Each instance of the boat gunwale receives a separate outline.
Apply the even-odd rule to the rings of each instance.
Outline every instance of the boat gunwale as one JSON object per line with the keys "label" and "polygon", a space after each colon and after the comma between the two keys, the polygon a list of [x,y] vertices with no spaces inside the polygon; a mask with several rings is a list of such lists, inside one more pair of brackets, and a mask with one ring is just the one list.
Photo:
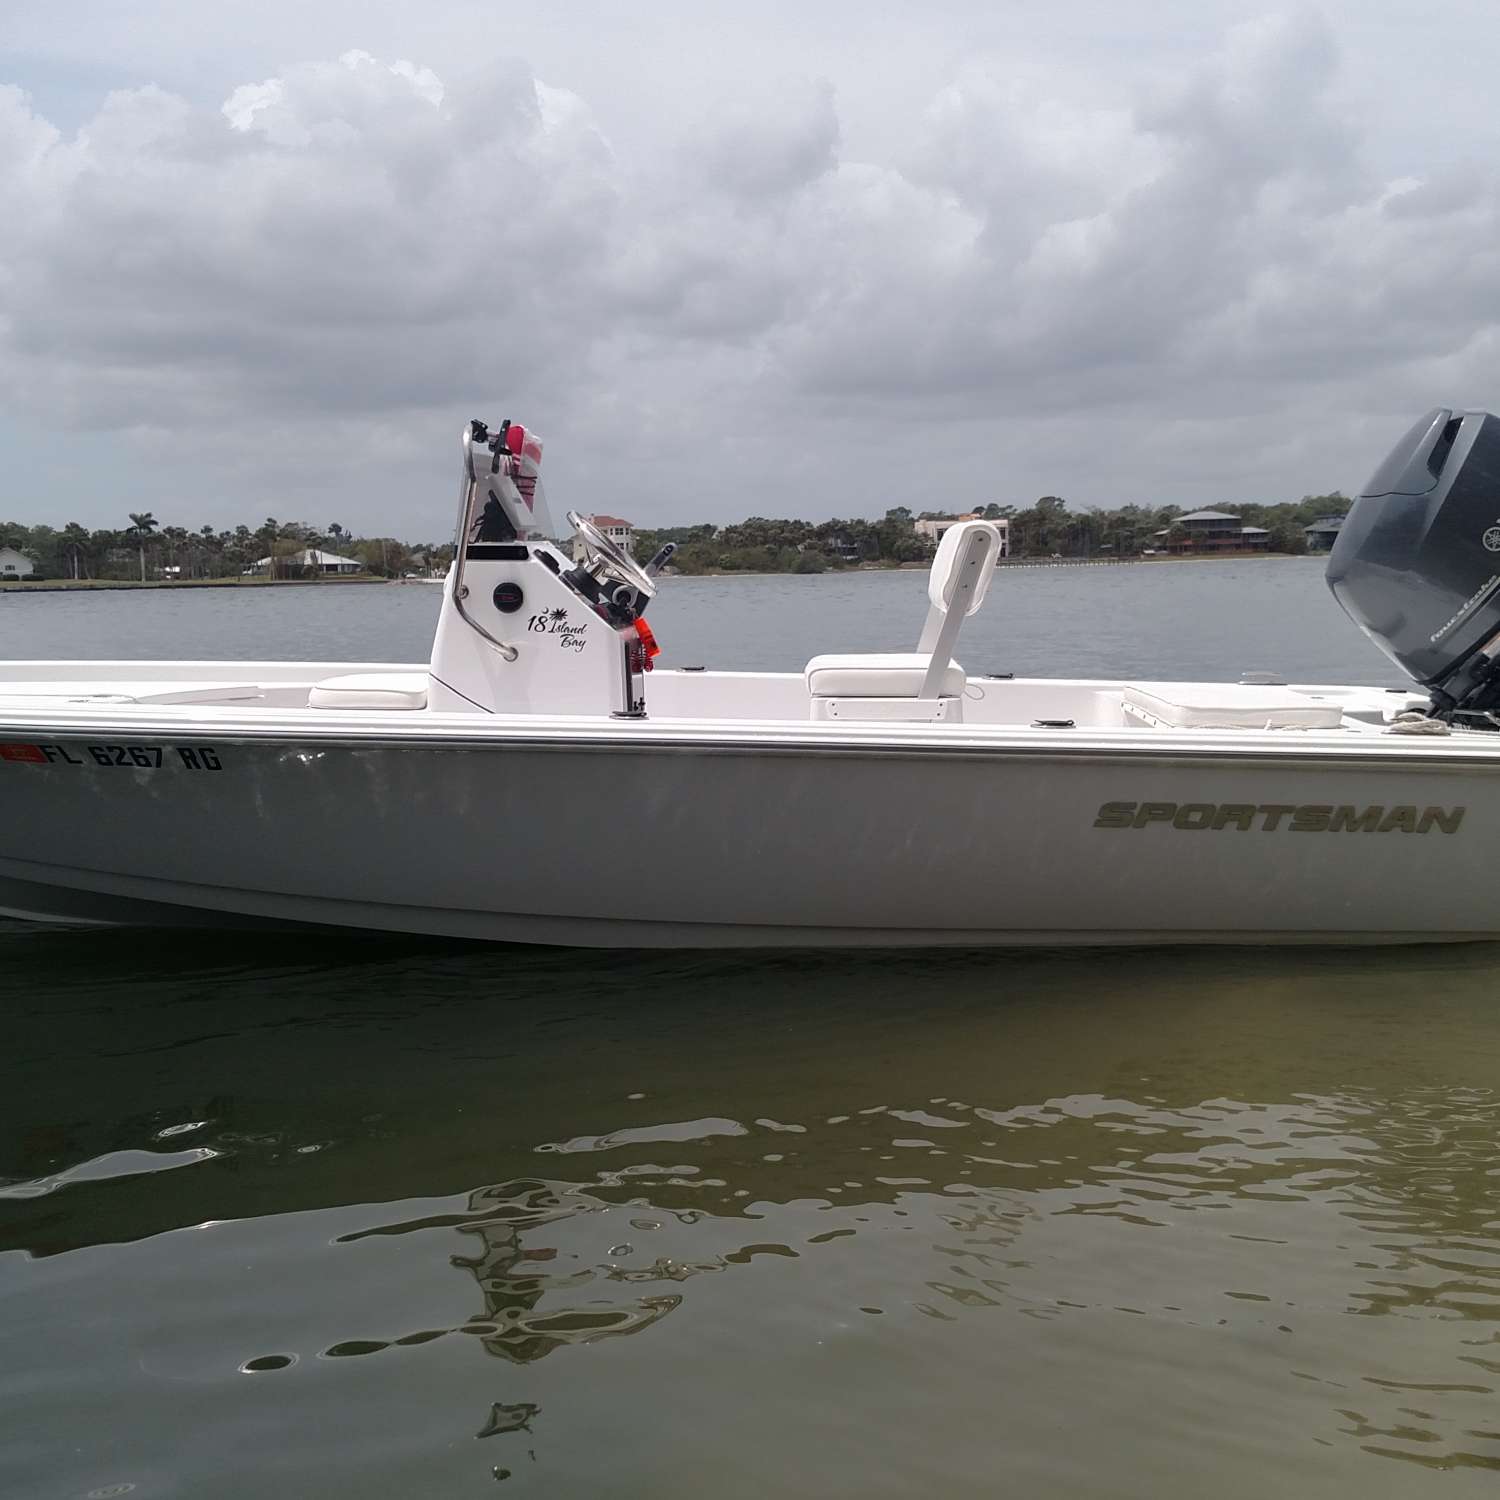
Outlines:
{"label": "boat gunwale", "polygon": [[[5,694],[5,686],[86,683],[100,691],[112,676],[122,691],[141,681],[295,684],[331,673],[428,672],[427,663],[200,660],[33,660],[0,662],[0,736],[76,740],[105,736],[126,741],[163,737],[190,742],[441,749],[509,748],[600,753],[786,754],[891,759],[1049,760],[1069,764],[1277,763],[1285,766],[1350,763],[1395,767],[1426,766],[1500,767],[1500,735],[1461,734],[1438,738],[1386,734],[1374,721],[1358,720],[1337,729],[1157,728],[1087,723],[1069,728],[1010,722],[911,723],[800,718],[667,715],[636,720],[590,715],[315,709],[301,706],[247,707],[242,703],[76,700],[36,693]],[[1130,679],[1023,677],[989,679],[980,674],[968,680],[979,687],[1072,689],[1084,694],[1119,690]],[[1372,703],[1397,697],[1398,690],[1370,685],[1296,684],[1286,686],[1299,694]],[[801,680],[800,672],[713,671],[711,678]],[[661,675],[704,677],[668,667]]]}
{"label": "boat gunwale", "polygon": [[[1153,764],[1272,762],[1289,766],[1330,763],[1400,767],[1418,765],[1500,769],[1500,734],[1493,745],[1469,743],[1469,735],[1442,739],[1312,730],[1158,730],[1089,726],[1060,731],[1011,725],[921,726],[920,730],[809,721],[654,720],[605,721],[557,717],[445,715],[446,723],[392,723],[388,716],[320,710],[298,710],[295,717],[259,710],[253,723],[240,714],[192,704],[186,712],[164,715],[155,704],[103,714],[94,711],[44,717],[0,708],[0,735],[76,741],[106,735],[125,741],[157,738],[219,744],[443,750],[504,749],[559,750],[577,753],[664,753],[751,755],[808,755],[879,759],[1047,760],[1068,763]],[[1171,735],[1176,743],[1164,744],[1156,736]]]}

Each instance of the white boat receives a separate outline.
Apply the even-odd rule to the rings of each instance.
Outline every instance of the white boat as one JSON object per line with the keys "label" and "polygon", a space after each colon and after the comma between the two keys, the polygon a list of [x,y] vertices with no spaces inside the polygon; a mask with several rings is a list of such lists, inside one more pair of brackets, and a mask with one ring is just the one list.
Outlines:
{"label": "white boat", "polygon": [[1496,418],[1440,411],[1420,423],[1356,503],[1329,565],[1340,601],[1414,678],[1409,692],[1331,685],[1008,679],[964,673],[959,632],[996,577],[997,532],[978,520],[948,531],[931,570],[928,614],[908,655],[814,656],[803,673],[653,670],[644,613],[662,557],[643,567],[576,515],[583,563],[554,546],[538,476],[541,444],[515,424],[467,430],[456,550],[428,663],[19,661],[0,666],[0,911],[43,921],[161,925],[276,923],[598,947],[1382,942],[1500,938],[1492,840],[1500,826],[1500,738],[1490,714],[1500,642]]}

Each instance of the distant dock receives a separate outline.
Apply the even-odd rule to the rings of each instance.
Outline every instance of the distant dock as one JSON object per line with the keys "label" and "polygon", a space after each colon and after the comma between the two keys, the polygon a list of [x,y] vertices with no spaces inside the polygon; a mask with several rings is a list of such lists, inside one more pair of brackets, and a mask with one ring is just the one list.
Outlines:
{"label": "distant dock", "polygon": [[1136,557],[1092,557],[1088,558],[1066,557],[1006,557],[997,559],[996,568],[1023,567],[1073,567],[1112,566],[1134,564],[1142,560]]}

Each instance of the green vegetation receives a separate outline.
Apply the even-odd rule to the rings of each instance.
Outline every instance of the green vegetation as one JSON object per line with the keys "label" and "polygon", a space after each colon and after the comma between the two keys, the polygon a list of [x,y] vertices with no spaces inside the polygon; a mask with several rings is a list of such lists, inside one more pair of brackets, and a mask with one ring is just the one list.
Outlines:
{"label": "green vegetation", "polygon": [[246,525],[218,531],[208,524],[196,530],[159,523],[151,512],[129,513],[130,525],[119,530],[90,530],[73,521],[59,528],[0,521],[0,548],[12,547],[34,561],[33,580],[124,581],[149,582],[164,578],[185,582],[237,579],[262,558],[273,557],[273,578],[288,581],[331,576],[289,560],[307,548],[322,550],[361,561],[365,575],[394,578],[406,572],[445,568],[452,554],[452,545],[413,545],[384,537],[356,537],[335,521],[324,528],[269,517],[256,529]]}
{"label": "green vegetation", "polygon": [[[355,536],[335,521],[323,529],[269,517],[257,528],[241,525],[229,530],[161,525],[151,512],[131,513],[129,527],[91,531],[72,521],[60,529],[0,521],[0,547],[12,547],[34,560],[34,580],[118,581],[206,581],[238,578],[262,558],[274,557],[273,579],[290,581],[327,576],[290,560],[310,547],[358,559],[367,575],[390,578],[414,571],[445,568],[452,556],[451,544],[407,544],[391,538]],[[942,515],[894,507],[878,520],[855,518],[816,522],[758,517],[720,528],[708,525],[637,531],[634,552],[645,560],[668,540],[679,545],[672,564],[680,573],[757,572],[812,574],[858,566],[891,567],[927,561],[934,549],[913,522]],[[1013,557],[1135,556],[1158,545],[1155,532],[1170,527],[1182,508],[1138,506],[1072,512],[1060,497],[1046,495],[1026,509],[991,504],[981,511],[987,519],[1008,519]],[[1225,505],[1247,525],[1267,528],[1271,552],[1297,555],[1307,550],[1302,528],[1320,517],[1345,514],[1351,501],[1335,492],[1272,505]]]}
{"label": "green vegetation", "polygon": [[[1009,518],[1013,556],[1086,556],[1103,555],[1133,556],[1160,545],[1154,534],[1164,528],[1169,530],[1184,508],[1173,506],[1153,508],[1130,504],[1116,509],[1070,513],[1062,499],[1047,495],[1025,510],[996,506],[987,507],[984,513],[988,518]],[[1243,525],[1265,528],[1269,533],[1268,551],[1299,556],[1308,550],[1302,528],[1323,517],[1345,515],[1352,502],[1338,491],[1330,494],[1305,496],[1298,501],[1273,504],[1211,504],[1207,507],[1238,516]]]}
{"label": "green vegetation", "polygon": [[[942,512],[913,513],[903,506],[888,510],[882,520],[836,519],[820,522],[756,517],[718,530],[710,525],[637,531],[635,555],[647,559],[666,541],[679,545],[672,566],[682,573],[757,572],[815,573],[854,566],[894,566],[929,559],[934,547],[912,528],[915,520],[942,517]],[[1136,556],[1159,545],[1154,533],[1171,526],[1183,507],[1147,507],[1136,505],[1073,512],[1059,496],[1044,496],[1027,509],[991,504],[979,512],[987,519],[1008,519],[1012,557]],[[1346,514],[1351,501],[1338,492],[1305,496],[1297,502],[1214,506],[1240,517],[1244,525],[1266,528],[1271,552],[1297,555],[1307,551],[1303,528],[1319,518]]]}
{"label": "green vegetation", "polygon": [[742,572],[816,573],[862,563],[892,565],[925,559],[932,553],[929,544],[912,529],[913,515],[905,507],[889,510],[881,521],[856,519],[813,522],[756,517],[717,529],[710,525],[637,531],[633,552],[642,559],[649,558],[665,541],[679,545],[671,565],[681,573]]}

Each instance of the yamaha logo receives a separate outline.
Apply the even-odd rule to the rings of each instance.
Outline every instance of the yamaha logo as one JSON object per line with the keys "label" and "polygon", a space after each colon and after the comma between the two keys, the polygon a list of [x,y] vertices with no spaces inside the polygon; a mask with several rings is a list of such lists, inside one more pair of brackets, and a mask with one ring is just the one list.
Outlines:
{"label": "yamaha logo", "polygon": [[1484,531],[1481,539],[1485,548],[1492,552],[1500,552],[1500,523]]}

